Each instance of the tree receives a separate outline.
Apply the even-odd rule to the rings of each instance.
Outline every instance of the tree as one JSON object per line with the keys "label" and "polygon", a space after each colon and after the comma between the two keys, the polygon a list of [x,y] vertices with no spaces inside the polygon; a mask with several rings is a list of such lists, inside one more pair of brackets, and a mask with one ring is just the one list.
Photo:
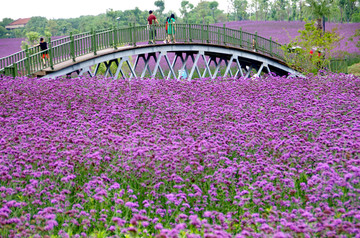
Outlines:
{"label": "tree", "polygon": [[275,2],[275,6],[277,9],[276,13],[277,15],[277,19],[283,21],[284,21],[287,13],[286,8],[287,10],[288,1],[286,0],[276,0]]}
{"label": "tree", "polygon": [[358,6],[360,5],[359,1],[353,0],[346,0],[345,11],[345,13],[347,21],[348,22],[352,21],[352,17],[354,13],[355,14],[357,9],[359,8],[355,5],[359,5]]}
{"label": "tree", "polygon": [[6,28],[0,25],[0,38],[6,37],[7,31],[8,30],[4,29]]}
{"label": "tree", "polygon": [[118,16],[118,15],[117,11],[114,11],[114,10],[110,8],[111,9],[107,9],[106,12],[106,16],[110,19],[111,23],[115,24],[116,20],[116,19]]}
{"label": "tree", "polygon": [[49,20],[47,25],[47,29],[50,33],[51,32],[52,35],[57,35],[58,31],[59,33],[58,26],[58,25],[56,21],[54,20]]}
{"label": "tree", "polygon": [[42,35],[46,29],[46,28],[48,21],[45,17],[41,17],[37,16],[39,17],[32,17],[26,25],[25,28],[26,32],[37,32]]}
{"label": "tree", "polygon": [[338,46],[341,38],[334,28],[331,32],[328,31],[324,32],[316,26],[316,22],[312,21],[310,22],[306,22],[304,30],[299,30],[300,35],[291,40],[289,44],[285,45],[282,47],[284,54],[285,59],[289,66],[293,68],[306,74],[311,73],[316,73],[320,70],[330,66],[330,61],[334,56],[337,52],[333,50]]}
{"label": "tree", "polygon": [[27,33],[26,32],[26,37],[25,41],[22,41],[21,44],[21,48],[24,49],[28,46],[28,47],[32,47],[38,43],[40,36],[41,35],[37,32],[31,31]]}
{"label": "tree", "polygon": [[340,22],[343,23],[343,15],[346,3],[346,0],[338,0],[338,4],[340,11]]}
{"label": "tree", "polygon": [[158,8],[157,11],[159,13],[160,17],[162,16],[165,8],[165,4],[163,0],[156,0],[154,3],[154,5]]}
{"label": "tree", "polygon": [[246,10],[248,6],[248,4],[247,0],[228,0],[229,2],[229,6],[235,16],[235,21],[241,20],[245,19]]}
{"label": "tree", "polygon": [[201,0],[197,6],[196,9],[198,10],[198,14],[199,14],[202,20],[202,24],[206,24],[206,19],[205,21],[206,16],[211,16],[211,12],[209,6],[209,2]]}
{"label": "tree", "polygon": [[183,0],[181,3],[181,8],[179,9],[181,14],[183,17],[184,19],[185,17],[185,22],[187,22],[188,15],[187,17],[187,15],[189,10],[192,10],[194,7],[194,5],[190,3],[188,2],[190,1],[187,1]]}
{"label": "tree", "polygon": [[259,9],[259,1],[261,0],[252,0],[251,8],[252,7],[253,9],[254,14],[255,12],[255,20],[258,21]]}
{"label": "tree", "polygon": [[214,1],[210,2],[209,6],[212,11],[213,18],[215,23],[216,23],[216,21],[215,17],[214,12],[217,8],[219,4],[218,3],[217,1]]}
{"label": "tree", "polygon": [[8,25],[14,21],[13,19],[9,18],[2,18],[4,19],[0,22],[0,26],[6,27]]}
{"label": "tree", "polygon": [[269,7],[269,2],[266,0],[261,0],[259,4],[260,4],[259,7],[260,12],[262,20],[266,21],[268,16],[266,15],[268,15]]}
{"label": "tree", "polygon": [[304,2],[301,0],[299,0],[299,20],[302,21],[303,21],[303,10]]}
{"label": "tree", "polygon": [[306,0],[307,6],[306,10],[310,15],[315,17],[316,21],[316,27],[320,30],[322,29],[324,32],[325,30],[325,24],[324,19],[325,17],[330,15],[331,11],[330,11],[333,0]]}

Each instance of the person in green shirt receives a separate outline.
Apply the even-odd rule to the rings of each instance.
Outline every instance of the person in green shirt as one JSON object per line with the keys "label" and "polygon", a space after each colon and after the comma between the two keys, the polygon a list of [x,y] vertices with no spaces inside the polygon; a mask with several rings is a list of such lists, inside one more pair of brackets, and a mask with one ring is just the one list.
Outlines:
{"label": "person in green shirt", "polygon": [[171,42],[176,43],[175,38],[176,27],[175,22],[175,18],[174,14],[171,14],[170,19],[168,19],[168,30],[167,34],[168,32],[169,41],[173,41]]}

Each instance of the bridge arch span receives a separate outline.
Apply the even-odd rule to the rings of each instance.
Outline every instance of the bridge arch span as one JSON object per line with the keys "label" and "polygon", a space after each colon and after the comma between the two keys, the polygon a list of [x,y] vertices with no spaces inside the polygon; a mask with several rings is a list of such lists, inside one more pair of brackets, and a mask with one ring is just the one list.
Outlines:
{"label": "bridge arch span", "polygon": [[256,52],[231,46],[203,43],[178,43],[174,44],[158,44],[131,46],[126,46],[115,49],[112,48],[99,51],[95,54],[88,54],[77,58],[75,63],[70,60],[54,66],[54,69],[48,68],[40,71],[38,76],[49,78],[54,78],[75,73],[79,75],[87,74],[91,76],[96,76],[100,72],[100,68],[105,66],[105,76],[115,78],[113,79],[122,78],[126,79],[139,78],[162,78],[167,79],[172,78],[176,79],[185,78],[190,80],[196,78],[215,78],[219,76],[226,77],[248,77],[259,76],[266,73],[273,73],[277,75],[286,75],[300,76],[300,74],[289,67],[279,59]]}

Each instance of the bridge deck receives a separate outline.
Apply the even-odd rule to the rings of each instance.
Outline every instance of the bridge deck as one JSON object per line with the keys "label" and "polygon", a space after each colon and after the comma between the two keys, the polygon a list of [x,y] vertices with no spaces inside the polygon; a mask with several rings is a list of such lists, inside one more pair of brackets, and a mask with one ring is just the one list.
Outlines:
{"label": "bridge deck", "polygon": [[118,49],[110,48],[106,49],[97,51],[98,52],[95,56],[94,53],[90,53],[77,57],[75,63],[72,59],[60,63],[53,66],[52,70],[50,66],[33,74],[34,77],[41,77],[60,70],[68,67],[75,64],[87,61],[93,58],[102,56],[129,49],[134,48],[133,46],[123,46],[121,47],[116,48]]}

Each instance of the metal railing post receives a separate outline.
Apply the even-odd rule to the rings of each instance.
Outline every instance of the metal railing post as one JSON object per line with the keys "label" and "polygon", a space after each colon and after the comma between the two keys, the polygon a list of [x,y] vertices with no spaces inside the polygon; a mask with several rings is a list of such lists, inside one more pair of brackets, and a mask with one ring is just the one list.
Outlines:
{"label": "metal railing post", "polygon": [[97,55],[97,44],[96,37],[96,33],[92,28],[92,43],[94,55]]}
{"label": "metal railing post", "polygon": [[239,41],[240,42],[239,46],[242,47],[243,43],[242,45],[243,41],[242,43],[243,39],[243,36],[242,27],[240,27],[239,32],[240,30],[239,34],[240,32]]}
{"label": "metal railing post", "polygon": [[206,42],[209,43],[210,43],[209,29],[209,23],[207,23],[207,38]]}
{"label": "metal railing post", "polygon": [[104,35],[105,36],[105,40],[106,44],[104,44],[104,48],[108,48],[110,47],[112,48],[113,46],[112,33],[113,32],[108,30]]}
{"label": "metal railing post", "polygon": [[[129,29],[128,27],[130,38],[130,42],[128,43],[133,44],[134,44],[133,38],[133,34],[132,30],[133,32],[132,25],[133,24],[129,23]],[[151,29],[150,28],[152,27],[149,27],[151,33]],[[150,33],[149,36],[150,38]]]}
{"label": "metal railing post", "polygon": [[224,43],[223,41],[224,45],[226,45],[226,28],[224,23],[223,26],[223,39]]}
{"label": "metal railing post", "polygon": [[201,24],[201,42],[204,43],[204,38],[203,33],[204,35],[203,31],[204,33],[204,26],[205,25]]}
{"label": "metal railing post", "polygon": [[114,26],[113,30],[113,34],[114,38],[113,36],[114,41],[113,45],[114,43],[114,49],[117,49],[118,40],[117,37],[117,30],[115,26]]}
{"label": "metal railing post", "polygon": [[13,64],[12,70],[13,68],[13,70],[12,74],[14,78],[17,76],[17,64],[15,61]]}
{"label": "metal railing post", "polygon": [[[135,24],[137,23],[133,23],[133,46],[136,46],[136,29]],[[154,33],[154,42],[155,40],[155,36],[156,28],[155,28]],[[155,27],[155,24],[154,26]]]}
{"label": "metal railing post", "polygon": [[189,31],[189,42],[192,42],[191,29],[191,25],[189,24],[187,24]]}
{"label": "metal railing post", "polygon": [[151,35],[152,33],[151,32],[150,25],[148,24],[146,29],[148,34],[148,43],[150,43],[152,39],[151,40]]}
{"label": "metal railing post", "polygon": [[75,59],[75,48],[74,37],[71,31],[70,34],[70,53],[71,57],[73,60],[73,62],[77,61]]}
{"label": "metal railing post", "polygon": [[53,52],[51,38],[49,38],[49,51],[48,49],[49,53],[49,57],[50,65],[51,69],[54,69],[53,58]]}
{"label": "metal railing post", "polygon": [[257,31],[255,33],[255,40],[254,49],[256,52],[258,47],[257,46],[258,42]]}
{"label": "metal railing post", "polygon": [[220,35],[221,37],[220,27],[218,30],[217,40],[218,38],[217,42],[218,40],[218,45],[220,45],[221,39]]}
{"label": "metal railing post", "polygon": [[269,51],[271,52],[269,52],[271,56],[273,55],[272,48],[272,38],[270,35],[269,49],[270,47]]}
{"label": "metal railing post", "polygon": [[29,55],[30,57],[28,45],[27,44],[25,50],[26,54],[25,65],[26,70],[26,74],[30,74],[30,59]]}

